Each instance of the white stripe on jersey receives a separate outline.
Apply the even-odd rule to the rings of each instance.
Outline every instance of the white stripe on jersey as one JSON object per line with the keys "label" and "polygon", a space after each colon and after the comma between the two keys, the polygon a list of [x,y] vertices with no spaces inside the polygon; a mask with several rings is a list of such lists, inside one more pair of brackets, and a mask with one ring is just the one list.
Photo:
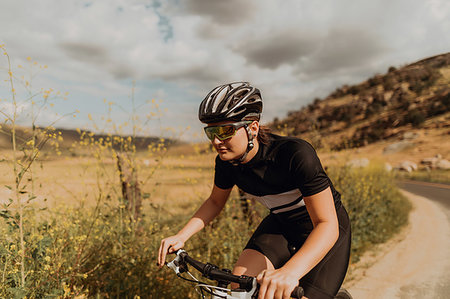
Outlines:
{"label": "white stripe on jersey", "polygon": [[[295,201],[302,196],[302,194],[299,189],[294,189],[283,193],[261,196],[257,196],[247,193],[245,193],[248,199],[254,199],[258,201],[269,209],[271,209],[291,203]],[[288,211],[298,208],[305,205],[303,198],[302,200],[294,205],[273,211],[273,213],[276,213]]]}

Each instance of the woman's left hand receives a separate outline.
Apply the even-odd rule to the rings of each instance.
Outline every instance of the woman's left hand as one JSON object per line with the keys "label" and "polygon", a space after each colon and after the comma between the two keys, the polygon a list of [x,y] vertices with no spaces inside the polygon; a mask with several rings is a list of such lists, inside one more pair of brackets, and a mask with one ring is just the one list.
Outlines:
{"label": "woman's left hand", "polygon": [[258,299],[289,299],[292,292],[299,282],[298,278],[282,268],[278,269],[272,270],[264,270],[256,277],[257,281],[260,285]]}

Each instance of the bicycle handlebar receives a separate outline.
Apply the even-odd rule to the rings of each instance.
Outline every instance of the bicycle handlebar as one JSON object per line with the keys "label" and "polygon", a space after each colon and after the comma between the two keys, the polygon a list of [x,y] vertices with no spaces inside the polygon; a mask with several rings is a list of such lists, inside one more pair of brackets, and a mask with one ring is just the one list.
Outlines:
{"label": "bicycle handlebar", "polygon": [[[232,282],[239,284],[239,288],[244,290],[248,292],[253,288],[253,282],[256,278],[243,275],[239,276],[232,274],[230,270],[220,269],[216,266],[212,264],[208,263],[205,264],[201,262],[196,260],[188,255],[186,251],[182,250],[178,250],[176,255],[181,258],[177,262],[176,259],[167,265],[171,268],[178,274],[177,271],[181,273],[188,270],[184,267],[184,263],[189,264],[202,273],[202,275],[209,279],[228,284]],[[291,295],[292,298],[300,298],[304,295],[304,291],[302,287],[298,286],[294,290]],[[174,269],[178,266],[178,270]]]}
{"label": "bicycle handlebar", "polygon": [[184,251],[183,251],[178,254],[183,260],[194,267],[206,277],[212,280],[221,282],[221,281],[230,283],[231,282],[238,283],[241,289],[245,289],[247,291],[251,291],[253,284],[253,277],[242,275],[240,276],[234,275],[224,270],[219,269],[218,267],[212,264],[208,263],[205,264],[196,260],[191,257]]}

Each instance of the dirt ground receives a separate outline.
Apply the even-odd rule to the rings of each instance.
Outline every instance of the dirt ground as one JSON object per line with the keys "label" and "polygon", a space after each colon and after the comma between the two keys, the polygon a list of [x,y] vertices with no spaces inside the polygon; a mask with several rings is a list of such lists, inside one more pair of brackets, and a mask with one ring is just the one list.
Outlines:
{"label": "dirt ground", "polygon": [[366,253],[352,272],[351,280],[344,284],[355,299],[360,298],[368,299],[377,298],[449,298],[450,284],[449,280],[450,274],[450,221],[449,212],[445,210],[439,205],[428,199],[403,191],[413,204],[414,208],[410,215],[410,223],[394,238],[385,244],[379,245],[370,252]]}

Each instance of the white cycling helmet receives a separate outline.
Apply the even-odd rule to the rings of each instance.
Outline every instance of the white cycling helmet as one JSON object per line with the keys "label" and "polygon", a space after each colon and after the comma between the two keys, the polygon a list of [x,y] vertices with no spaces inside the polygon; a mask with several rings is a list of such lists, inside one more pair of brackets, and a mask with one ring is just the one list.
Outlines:
{"label": "white cycling helmet", "polygon": [[[253,87],[247,82],[235,82],[218,86],[211,91],[200,104],[199,111],[199,117],[200,121],[207,124],[224,121],[240,121],[250,117],[255,118],[259,120],[263,105],[260,92],[257,88]],[[247,133],[248,141],[248,145],[244,154],[238,159],[230,161],[233,165],[237,165],[243,161],[254,146],[254,137],[248,125],[246,123],[244,127]]]}
{"label": "white cycling helmet", "polygon": [[260,92],[257,88],[253,87],[247,82],[236,82],[218,86],[211,91],[200,104],[199,111],[199,120],[205,124],[230,120],[235,121],[239,121],[244,119],[244,117],[255,116],[259,119],[263,106]]}

